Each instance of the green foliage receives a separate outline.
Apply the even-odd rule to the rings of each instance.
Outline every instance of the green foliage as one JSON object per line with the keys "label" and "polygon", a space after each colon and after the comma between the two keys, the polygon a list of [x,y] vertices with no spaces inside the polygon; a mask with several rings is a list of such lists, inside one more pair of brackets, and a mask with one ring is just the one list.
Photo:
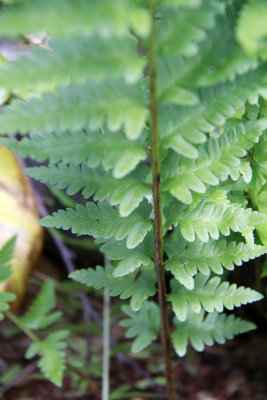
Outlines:
{"label": "green foliage", "polygon": [[231,230],[234,232],[240,232],[246,239],[249,245],[252,247],[254,242],[252,233],[256,225],[266,221],[266,216],[250,209],[241,207],[240,204],[232,204],[228,202],[224,204],[217,204],[213,202],[208,202],[204,200],[199,203],[196,207],[180,209],[180,212],[177,216],[177,207],[175,202],[169,210],[170,214],[167,216],[169,223],[178,223],[180,227],[182,235],[188,242],[193,242],[197,236],[198,239],[203,242],[208,242],[209,238],[217,240],[220,233],[225,236],[229,235]]}
{"label": "green foliage", "polygon": [[257,121],[240,122],[233,120],[227,121],[224,128],[224,134],[218,138],[212,137],[207,144],[200,146],[198,159],[194,160],[176,157],[173,153],[164,163],[163,173],[168,171],[172,167],[172,176],[167,178],[163,184],[163,190],[167,190],[180,201],[188,205],[193,202],[192,192],[201,193],[206,193],[206,186],[215,186],[219,184],[219,181],[224,181],[230,176],[233,180],[237,180],[241,173],[246,183],[250,182],[252,175],[252,171],[249,163],[246,158],[247,152],[254,144],[258,142],[260,137],[266,128],[267,119],[255,120]]}
{"label": "green foliage", "polygon": [[[147,158],[147,156],[142,143],[136,142],[129,142],[121,132],[112,133],[112,135],[104,134],[97,132],[83,131],[78,133],[71,131],[66,132],[62,131],[58,131],[44,135],[33,134],[30,138],[25,138],[21,141],[17,142],[12,139],[3,139],[2,143],[23,157],[25,157],[29,155],[39,161],[48,160],[54,164],[61,160],[65,163],[71,163],[78,164],[85,160],[90,167],[94,168],[102,164],[107,171],[112,169],[114,178],[122,178],[135,169],[139,162]],[[72,149],[75,148],[75,153]]]}
{"label": "green foliage", "polygon": [[113,206],[119,204],[119,211],[121,216],[126,217],[137,207],[145,197],[151,194],[151,190],[145,182],[146,177],[149,171],[145,165],[140,166],[127,176],[118,180],[113,177],[111,173],[106,172],[103,168],[99,168],[90,169],[85,161],[80,165],[60,163],[56,165],[52,164],[47,167],[43,166],[25,169],[25,172],[30,176],[43,182],[52,184],[61,189],[66,189],[67,194],[74,195],[80,191],[84,198],[88,198],[94,195],[94,201],[104,201],[105,199]]}
{"label": "green foliage", "polygon": [[13,237],[3,245],[0,251],[0,281],[2,281],[9,277],[12,273],[11,265],[11,261],[13,257],[14,250],[16,239],[16,237]]}
{"label": "green foliage", "polygon": [[[267,136],[265,131],[259,141],[255,146],[253,150],[254,178],[253,176],[252,184],[249,191],[252,203],[259,211],[267,215]],[[266,246],[267,242],[267,223],[263,223],[257,226],[257,232],[262,243]],[[260,109],[255,109],[251,110],[253,118],[257,117],[259,113],[262,117],[266,117],[266,102],[262,100]]]}
{"label": "green foliage", "polygon": [[175,280],[171,280],[171,293],[168,297],[172,304],[173,310],[180,321],[186,321],[190,309],[195,313],[200,313],[202,309],[208,312],[213,312],[215,311],[222,312],[224,307],[227,309],[231,310],[236,307],[262,299],[264,297],[257,292],[242,286],[237,288],[237,284],[229,284],[229,282],[221,282],[220,277],[214,277],[210,279],[206,275],[198,274],[194,281],[194,290],[189,290],[181,285]]}
{"label": "green foliage", "polygon": [[[14,237],[4,244],[0,250],[0,282],[5,280],[6,279],[12,274],[11,263],[11,262],[13,255],[16,239],[15,237]],[[14,301],[16,297],[13,293],[5,292],[1,292],[0,295],[0,319],[1,321],[4,317],[3,312],[8,310],[9,308],[8,302]]]}
{"label": "green foliage", "polygon": [[[122,39],[118,38],[108,41],[95,37],[89,40],[84,37],[77,39],[70,38],[61,40],[54,39],[49,42],[50,51],[39,48],[33,48],[31,58],[22,55],[16,63],[5,63],[0,65],[0,86],[21,91],[29,91],[29,93],[36,93],[36,87],[40,85],[40,89],[50,89],[62,83],[70,84],[73,80],[80,82],[86,79],[103,80],[108,76],[115,78],[123,78],[126,82],[133,83],[137,81],[141,76],[144,65],[144,60],[138,57],[134,52],[136,44],[136,40],[131,37]],[[21,78],[23,73],[24,79]]]}
{"label": "green foliage", "polygon": [[56,311],[52,312],[51,311],[55,306],[55,296],[54,285],[51,280],[46,281],[38,295],[33,302],[26,313],[25,313],[21,319],[24,325],[33,330],[37,330],[46,328],[52,324],[60,318],[62,314],[60,311]]}
{"label": "green foliage", "polygon": [[111,5],[108,0],[101,1],[93,0],[89,3],[83,0],[79,0],[74,2],[69,0],[57,0],[53,2],[53,9],[49,3],[38,0],[26,0],[17,5],[13,8],[7,8],[1,13],[0,20],[0,35],[18,35],[28,33],[38,32],[45,30],[54,36],[64,36],[75,33],[84,34],[90,36],[94,34],[98,34],[106,38],[112,35],[119,36],[125,36],[130,28],[134,28],[140,36],[148,35],[150,23],[149,17],[146,11],[130,0],[118,0],[115,5]]}
{"label": "green foliage", "polygon": [[[45,377],[58,386],[61,386],[65,367],[65,352],[64,350],[67,346],[66,338],[69,334],[69,330],[59,330],[48,334],[45,338],[41,340],[33,334],[29,335],[34,341],[28,348],[26,352],[25,357],[29,359],[39,355],[38,365]],[[27,333],[29,329],[38,331],[49,327],[58,320],[62,315],[61,311],[52,311],[56,305],[55,292],[55,287],[52,281],[48,280],[43,285],[40,291],[29,308],[29,309],[20,319],[20,323]]]}
{"label": "green foliage", "polygon": [[175,231],[169,240],[166,245],[166,251],[168,255],[168,261],[166,264],[166,269],[172,272],[178,282],[182,284],[188,289],[194,289],[194,283],[193,277],[199,272],[208,276],[211,272],[219,275],[223,274],[223,268],[232,271],[235,265],[240,266],[243,262],[260,256],[266,252],[266,247],[259,245],[255,245],[251,247],[246,243],[241,242],[237,243],[234,241],[228,242],[224,239],[214,240],[209,240],[206,244],[198,239],[191,243],[186,242],[179,231]]}
{"label": "green foliage", "polygon": [[66,347],[66,342],[65,340],[69,334],[69,331],[65,330],[59,330],[59,331],[49,334],[44,340],[32,343],[28,349],[25,355],[26,358],[29,359],[39,355],[40,357],[38,364],[39,367],[47,379],[48,379],[56,385],[60,387],[62,383],[63,373],[65,366],[65,352],[63,351]]}
{"label": "green foliage", "polygon": [[172,337],[174,347],[177,353],[181,357],[185,355],[189,340],[195,351],[203,351],[205,345],[211,346],[215,342],[222,344],[225,343],[225,339],[231,339],[236,335],[242,333],[247,332],[256,328],[255,324],[234,317],[234,315],[218,314],[216,311],[205,316],[204,311],[199,314],[191,314],[185,322],[174,321],[178,328],[173,332]]}
{"label": "green foliage", "polygon": [[152,229],[152,225],[149,220],[149,216],[151,212],[151,206],[146,203],[129,216],[122,219],[118,211],[105,202],[99,202],[97,206],[93,203],[89,202],[85,206],[77,205],[76,210],[69,208],[65,211],[61,210],[56,213],[41,220],[41,225],[48,227],[53,227],[67,229],[71,229],[73,233],[80,235],[89,235],[98,238],[109,239],[113,237],[117,240],[122,240],[127,238],[126,244],[127,248],[132,249],[134,248],[143,241],[147,234]]}
{"label": "green foliage", "polygon": [[266,278],[267,276],[267,261],[266,259],[263,265],[261,276],[262,278]]}
{"label": "green foliage", "polygon": [[[214,26],[216,19],[216,14],[222,10],[222,6],[218,3],[214,2],[211,0],[207,0],[202,2],[196,7],[189,8],[185,6],[185,2],[163,2],[163,6],[159,12],[159,16],[167,22],[159,26],[158,31],[157,43],[159,48],[159,51],[164,54],[169,53],[173,54],[174,48],[176,53],[189,56],[194,55],[197,51],[197,43],[204,39],[208,30]],[[178,44],[175,40],[178,36],[181,39]]]}
{"label": "green foliage", "polygon": [[[55,384],[61,387],[65,366],[65,353],[63,350],[67,345],[65,340],[69,333],[66,329],[49,334],[42,341],[29,330],[38,330],[46,328],[59,319],[63,314],[59,311],[55,311],[51,312],[55,305],[55,291],[53,282],[48,279],[44,284],[38,295],[35,299],[26,313],[20,318],[10,315],[10,319],[18,325],[33,341],[25,353],[26,358],[32,358],[38,354],[40,357],[38,365],[45,376]],[[10,260],[12,259],[16,238],[14,237],[5,244],[0,251],[0,280],[2,281],[11,275]],[[8,310],[9,307],[7,303],[14,300],[16,296],[8,292],[2,292],[0,295],[0,320],[4,317],[3,312]]]}
{"label": "green foliage", "polygon": [[[251,289],[232,285],[216,276],[266,252],[266,227],[267,221],[266,198],[267,171],[266,100],[267,96],[265,3],[260,0],[220,0],[156,0],[156,26],[155,39],[151,33],[152,18],[147,1],[56,0],[52,4],[38,0],[25,0],[0,9],[0,32],[14,36],[44,30],[51,36],[42,48],[32,45],[31,54],[22,56],[15,62],[5,62],[0,64],[0,86],[13,92],[13,98],[0,114],[0,133],[13,135],[0,141],[23,157],[29,157],[46,164],[25,170],[31,177],[65,190],[69,196],[80,192],[87,202],[65,210],[60,210],[42,220],[44,226],[69,230],[78,235],[91,235],[110,260],[111,265],[73,272],[70,278],[96,289],[109,288],[112,296],[130,300],[130,306],[122,306],[129,318],[122,321],[127,337],[135,337],[132,348],[134,352],[142,350],[157,338],[160,325],[158,306],[149,298],[156,293],[155,246],[160,240],[155,224],[155,192],[160,184],[164,262],[164,269],[172,274],[168,298],[178,328],[172,335],[174,347],[180,356],[184,355],[189,341],[198,352],[215,341],[221,343],[237,334],[254,329],[254,324],[221,313],[226,309],[259,300],[262,296]],[[51,283],[47,283],[23,321],[33,328],[43,328],[58,318],[58,314],[51,312],[54,305]],[[40,366],[50,379],[54,368],[48,359],[48,349],[60,352],[65,345],[63,333],[33,345],[27,356],[41,354]],[[155,155],[152,116],[158,121],[159,157]],[[50,356],[62,373],[62,354]],[[151,76],[148,67],[155,52],[156,74]],[[155,92],[158,110],[150,106],[151,87]],[[263,245],[253,243],[255,228]],[[156,165],[160,165],[160,178],[156,172]],[[44,305],[42,300],[48,296],[50,300]]]}
{"label": "green foliage", "polygon": [[130,318],[121,321],[120,325],[129,329],[126,332],[126,337],[131,338],[137,336],[133,342],[132,347],[132,352],[138,352],[149,346],[150,343],[157,338],[160,325],[160,318],[159,309],[157,305],[153,302],[145,302],[141,308],[140,311],[136,312],[132,311],[130,307],[126,306],[122,307],[123,312],[129,316]]}
{"label": "green foliage", "polygon": [[70,278],[89,287],[93,287],[96,289],[102,289],[105,287],[109,287],[111,296],[120,296],[121,299],[126,299],[131,297],[130,305],[133,311],[138,311],[141,307],[142,303],[149,297],[155,294],[156,275],[153,266],[143,268],[140,273],[135,273],[119,278],[113,277],[113,267],[108,264],[105,268],[98,266],[94,269],[86,269],[78,270],[70,274]]}
{"label": "green foliage", "polygon": [[141,85],[133,85],[129,87],[122,81],[115,81],[113,82],[105,81],[100,83],[89,82],[86,84],[79,84],[74,87],[66,86],[57,87],[57,93],[45,93],[42,99],[32,98],[27,102],[20,100],[15,101],[1,116],[1,128],[2,132],[8,131],[14,133],[18,132],[23,133],[44,128],[53,130],[57,128],[78,130],[84,127],[91,129],[98,129],[106,122],[107,126],[110,131],[118,131],[123,124],[126,136],[132,140],[137,139],[141,134],[147,114],[147,109],[142,98],[142,90]]}
{"label": "green foliage", "polygon": [[247,4],[243,8],[240,14],[238,22],[237,31],[237,37],[244,48],[250,53],[257,53],[266,58],[266,54],[267,46],[266,48],[267,30],[266,24],[267,12],[267,7],[265,1],[261,0],[249,0]]}
{"label": "green foliage", "polygon": [[120,260],[116,265],[113,275],[117,277],[121,277],[131,273],[142,266],[148,266],[152,264],[151,258],[152,258],[154,248],[153,247],[152,236],[148,234],[145,240],[139,245],[133,249],[128,249],[126,245],[125,241],[118,242],[114,240],[111,240],[101,246],[101,250],[108,255],[110,260]]}
{"label": "green foliage", "polygon": [[[262,87],[265,83],[265,75],[264,71],[267,67],[261,66],[256,70],[248,73],[237,79],[233,82],[212,86],[201,90],[201,100],[198,105],[187,108],[183,107],[173,106],[171,110],[163,108],[162,114],[159,116],[160,131],[164,132],[162,143],[163,147],[172,149],[179,154],[192,159],[198,158],[199,153],[196,147],[187,142],[196,143],[202,143],[207,140],[205,132],[213,132],[226,123],[226,118],[233,117],[236,113],[237,109],[245,105],[246,101],[253,101],[262,92]],[[173,101],[168,102],[173,104]]]}
{"label": "green foliage", "polygon": [[7,292],[2,292],[4,293],[0,293],[0,319],[1,321],[4,317],[4,316],[3,312],[8,310],[9,308],[9,307],[8,303],[14,301],[16,297],[13,293]]}

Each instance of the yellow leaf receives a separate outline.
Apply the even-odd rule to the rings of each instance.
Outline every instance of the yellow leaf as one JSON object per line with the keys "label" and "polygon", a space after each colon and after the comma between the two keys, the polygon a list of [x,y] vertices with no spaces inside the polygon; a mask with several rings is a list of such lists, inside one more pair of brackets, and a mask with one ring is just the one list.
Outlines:
{"label": "yellow leaf", "polygon": [[0,292],[5,291],[13,292],[17,297],[13,307],[18,305],[21,301],[25,292],[28,274],[30,274],[39,256],[43,242],[43,232],[42,228],[38,223],[39,215],[32,187],[29,180],[23,173],[16,157],[6,148],[0,145],[0,247],[16,234],[17,238],[12,265],[13,273],[8,279],[0,283]]}

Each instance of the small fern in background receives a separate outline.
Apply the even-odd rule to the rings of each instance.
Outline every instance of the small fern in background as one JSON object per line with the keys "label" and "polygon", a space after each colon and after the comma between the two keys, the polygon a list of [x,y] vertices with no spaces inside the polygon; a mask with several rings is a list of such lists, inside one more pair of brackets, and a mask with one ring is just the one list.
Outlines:
{"label": "small fern in background", "polygon": [[[12,312],[8,311],[9,307],[8,302],[12,302],[16,296],[12,293],[6,292],[0,293],[0,319],[6,316],[20,328],[33,342],[28,348],[26,352],[25,357],[29,359],[37,355],[40,357],[38,365],[45,376],[55,384],[59,386],[62,384],[63,374],[65,367],[65,354],[64,350],[67,345],[66,338],[69,334],[68,330],[59,330],[49,334],[44,339],[40,340],[33,331],[39,331],[46,328],[58,320],[63,314],[59,311],[52,311],[56,303],[54,285],[49,279],[44,285],[27,312],[20,318],[16,317]],[[12,274],[12,259],[16,238],[12,238],[0,249],[0,283]]]}
{"label": "small fern in background", "polygon": [[[169,400],[174,398],[170,356],[170,338],[167,303],[171,304],[173,323],[171,334],[174,348],[179,356],[185,355],[189,341],[198,352],[215,342],[222,343],[235,335],[255,328],[254,324],[222,312],[261,299],[262,295],[248,288],[231,285],[217,276],[265,253],[267,243],[254,244],[254,228],[266,233],[267,211],[261,205],[266,197],[266,135],[267,121],[265,114],[267,93],[266,52],[266,3],[260,0],[248,1],[179,0],[115,1],[55,0],[52,5],[42,1],[25,0],[3,8],[0,13],[0,34],[14,36],[45,30],[50,35],[46,48],[33,48],[31,56],[22,56],[17,61],[0,64],[0,86],[13,91],[15,97],[0,115],[0,130],[2,134],[20,134],[20,139],[4,138],[0,141],[23,157],[29,156],[46,165],[27,169],[28,175],[67,191],[70,196],[79,192],[88,200],[86,204],[61,210],[41,220],[42,226],[71,229],[73,233],[94,236],[111,263],[105,267],[73,272],[70,278],[97,289],[109,287],[112,295],[131,301],[123,310],[128,317],[120,325],[127,327],[126,337],[135,337],[132,348],[134,352],[142,350],[157,338],[161,324]],[[65,333],[49,336],[41,345],[33,344],[26,355],[42,354],[40,366],[46,371],[48,361],[44,355],[48,347],[60,352]],[[170,293],[165,292],[165,271],[171,272]],[[47,314],[44,308],[42,322],[56,320],[57,314]],[[38,316],[31,319],[31,326],[40,327]],[[159,297],[159,306],[152,297],[157,292]],[[260,212],[250,209],[249,200]]]}
{"label": "small fern in background", "polygon": [[[0,282],[4,281],[6,279],[12,274],[11,261],[13,254],[16,239],[14,237],[10,240],[3,246],[2,247],[0,251]],[[14,301],[16,296],[12,293],[8,292],[1,292],[0,295],[0,319],[1,321],[4,317],[4,316],[3,312],[8,310],[9,309],[9,305],[8,303]]]}
{"label": "small fern in background", "polygon": [[[38,364],[39,367],[46,377],[59,387],[62,384],[63,374],[65,367],[65,354],[64,350],[67,346],[66,338],[70,335],[68,330],[58,330],[47,335],[43,340],[39,340],[37,336],[26,352],[25,357],[28,359],[32,358],[37,355],[40,357]],[[52,311],[55,306],[55,295],[54,284],[48,280],[44,284],[38,295],[28,310],[20,319],[22,326],[33,331],[39,331],[48,327],[59,319],[63,314],[59,311]],[[35,334],[32,333],[34,338]]]}

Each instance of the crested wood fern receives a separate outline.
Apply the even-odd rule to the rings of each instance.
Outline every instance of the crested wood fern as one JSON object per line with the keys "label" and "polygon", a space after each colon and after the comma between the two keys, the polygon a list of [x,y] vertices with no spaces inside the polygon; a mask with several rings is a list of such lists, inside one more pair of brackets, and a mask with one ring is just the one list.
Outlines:
{"label": "crested wood fern", "polygon": [[[0,68],[0,87],[12,90],[13,99],[0,115],[0,132],[8,135],[0,141],[22,157],[29,156],[46,164],[25,170],[29,176],[65,190],[70,196],[79,192],[87,199],[87,204],[61,210],[41,220],[42,226],[69,229],[75,234],[93,236],[110,261],[108,266],[74,271],[70,278],[97,289],[109,288],[112,296],[129,299],[129,306],[122,306],[127,318],[121,321],[122,326],[127,327],[126,336],[134,339],[132,347],[133,352],[142,350],[157,338],[161,326],[169,400],[175,397],[172,381],[170,339],[178,356],[184,356],[189,342],[198,351],[215,342],[222,343],[235,335],[255,328],[254,324],[223,312],[260,299],[262,295],[251,289],[230,284],[219,276],[225,272],[266,252],[267,240],[255,244],[253,231],[259,227],[259,238],[266,238],[267,208],[259,210],[267,194],[266,143],[267,54],[266,3],[262,0],[147,0],[100,0],[55,0],[51,3],[40,0],[23,0],[0,9],[0,34],[12,37],[44,30],[50,35],[45,48],[33,47],[30,56],[22,56],[15,62],[2,62]],[[53,337],[41,345],[33,345],[28,352],[29,358],[37,352],[43,354],[61,338]],[[166,290],[165,279],[170,280],[170,289]],[[159,306],[153,296],[158,293]],[[48,360],[43,357],[43,369]],[[38,318],[32,321],[38,325]],[[171,317],[174,323],[169,327]]]}

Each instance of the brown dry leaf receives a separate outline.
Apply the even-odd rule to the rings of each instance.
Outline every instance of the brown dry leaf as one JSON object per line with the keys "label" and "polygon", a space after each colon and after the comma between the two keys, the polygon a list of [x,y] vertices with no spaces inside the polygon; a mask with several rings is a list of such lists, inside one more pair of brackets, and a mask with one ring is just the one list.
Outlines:
{"label": "brown dry leaf", "polygon": [[15,293],[17,298],[12,307],[17,306],[21,301],[25,292],[27,279],[39,256],[43,242],[43,232],[42,227],[38,224],[39,216],[38,209],[36,204],[32,187],[29,180],[23,173],[16,157],[6,148],[0,145],[0,247],[12,237],[16,235],[17,237],[14,255],[12,262],[13,274],[6,280],[0,283],[0,292],[5,291],[9,291]]}

